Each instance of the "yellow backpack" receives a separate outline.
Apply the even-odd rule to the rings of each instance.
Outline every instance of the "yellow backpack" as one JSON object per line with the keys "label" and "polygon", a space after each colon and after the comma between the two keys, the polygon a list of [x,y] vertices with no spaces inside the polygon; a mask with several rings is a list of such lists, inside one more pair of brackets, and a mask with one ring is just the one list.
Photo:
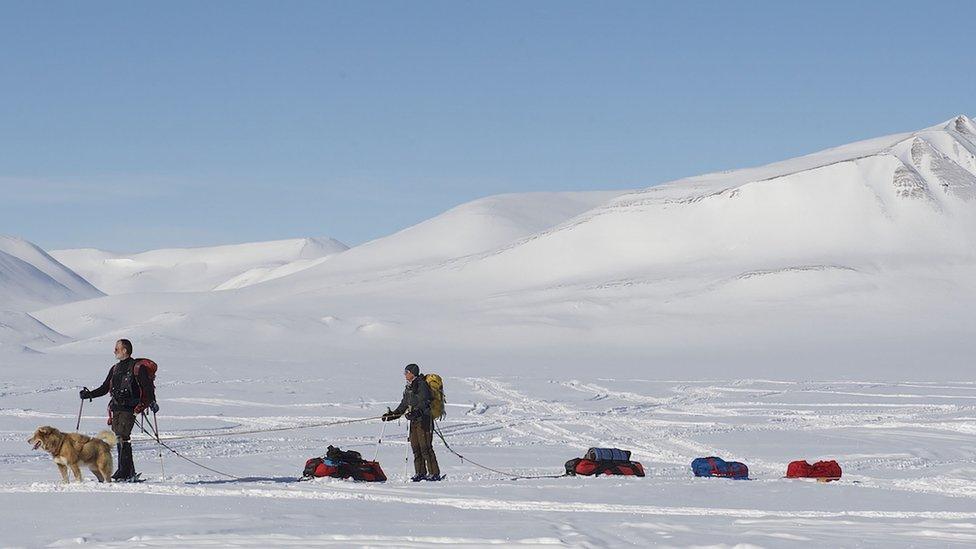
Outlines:
{"label": "yellow backpack", "polygon": [[430,403],[431,417],[435,419],[442,419],[446,414],[445,406],[446,400],[443,387],[443,379],[437,374],[426,374],[425,379],[430,389],[432,398]]}

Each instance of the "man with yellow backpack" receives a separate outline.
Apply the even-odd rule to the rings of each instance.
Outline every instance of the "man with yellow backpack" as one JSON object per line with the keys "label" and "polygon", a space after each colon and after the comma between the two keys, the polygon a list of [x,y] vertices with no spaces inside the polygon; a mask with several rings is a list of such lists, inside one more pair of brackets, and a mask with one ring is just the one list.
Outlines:
{"label": "man with yellow backpack", "polygon": [[414,456],[415,475],[410,479],[415,482],[423,480],[439,482],[442,478],[432,444],[433,440],[434,420],[444,416],[444,404],[442,380],[435,374],[421,375],[418,364],[408,364],[404,370],[406,384],[401,402],[395,410],[388,410],[382,417],[382,421],[392,421],[404,415],[409,421],[409,439]]}

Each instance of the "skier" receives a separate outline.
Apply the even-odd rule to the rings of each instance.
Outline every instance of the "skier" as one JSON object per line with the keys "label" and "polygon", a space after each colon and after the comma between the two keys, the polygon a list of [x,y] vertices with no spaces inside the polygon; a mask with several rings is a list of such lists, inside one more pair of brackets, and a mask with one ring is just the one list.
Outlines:
{"label": "skier", "polygon": [[388,410],[382,417],[382,421],[392,421],[404,415],[409,421],[409,439],[414,456],[415,475],[410,480],[417,482],[423,480],[439,482],[442,478],[432,444],[433,440],[433,418],[431,414],[430,405],[432,394],[424,376],[420,374],[418,364],[408,364],[404,370],[404,376],[407,383],[403,393],[402,401],[395,410]]}
{"label": "skier", "polygon": [[111,367],[102,385],[94,390],[83,388],[80,392],[80,399],[94,399],[111,392],[111,400],[109,404],[111,427],[117,438],[118,467],[112,478],[119,481],[134,481],[138,480],[133,461],[130,437],[137,415],[147,408],[158,413],[159,407],[155,400],[153,384],[145,368],[140,368],[137,373],[134,368],[136,360],[132,358],[132,343],[126,339],[119,339],[115,345],[115,356],[118,362]]}

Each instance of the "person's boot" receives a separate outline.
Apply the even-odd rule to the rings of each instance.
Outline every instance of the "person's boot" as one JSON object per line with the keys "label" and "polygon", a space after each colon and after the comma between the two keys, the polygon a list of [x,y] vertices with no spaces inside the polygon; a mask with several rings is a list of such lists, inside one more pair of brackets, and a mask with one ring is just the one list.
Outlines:
{"label": "person's boot", "polygon": [[418,482],[426,479],[427,475],[427,470],[422,455],[419,454],[419,452],[415,452],[414,466],[415,468],[415,475],[411,479],[412,482]]}
{"label": "person's boot", "polygon": [[124,461],[122,481],[130,481],[138,477],[135,471],[132,453],[131,442],[122,442],[122,457]]}
{"label": "person's boot", "polygon": [[117,445],[117,466],[116,470],[111,477],[113,481],[118,481],[124,478],[125,475],[122,442],[117,442],[116,447]]}

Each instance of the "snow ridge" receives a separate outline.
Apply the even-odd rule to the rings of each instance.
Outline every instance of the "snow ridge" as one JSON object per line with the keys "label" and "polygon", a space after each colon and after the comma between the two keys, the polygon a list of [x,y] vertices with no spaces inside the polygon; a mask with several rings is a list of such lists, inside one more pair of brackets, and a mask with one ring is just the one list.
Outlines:
{"label": "snow ridge", "polygon": [[55,250],[52,255],[93,281],[95,285],[109,294],[155,292],[192,292],[243,287],[296,272],[317,264],[329,256],[347,250],[348,246],[330,238],[303,238],[297,239],[208,247],[162,249],[133,254],[121,254],[95,249]]}
{"label": "snow ridge", "polygon": [[83,278],[56,260],[34,244],[17,237],[0,235],[0,309],[11,311],[25,311],[104,295]]}

